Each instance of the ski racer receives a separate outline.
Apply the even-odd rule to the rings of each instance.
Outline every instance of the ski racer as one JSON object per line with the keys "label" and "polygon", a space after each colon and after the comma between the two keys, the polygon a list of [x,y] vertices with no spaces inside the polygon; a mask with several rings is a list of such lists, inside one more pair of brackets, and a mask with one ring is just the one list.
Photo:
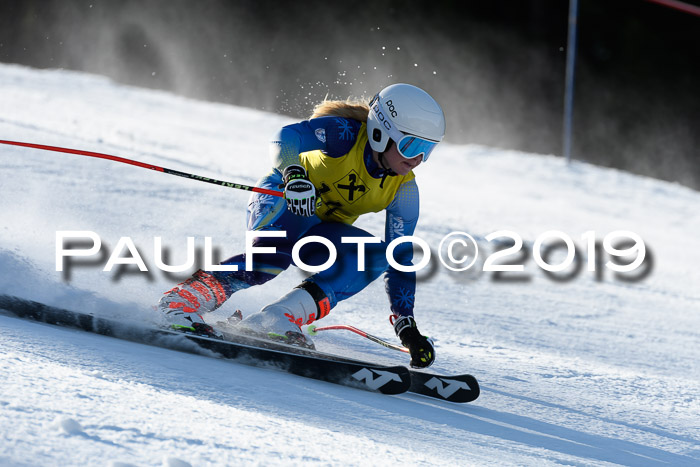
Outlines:
{"label": "ski racer", "polygon": [[[326,270],[313,274],[284,296],[241,321],[238,327],[243,331],[301,346],[314,347],[301,331],[301,326],[325,317],[336,304],[353,296],[383,274],[392,312],[391,321],[402,344],[410,350],[412,367],[427,367],[434,362],[435,352],[432,342],[419,332],[413,314],[416,281],[414,272],[402,272],[390,266],[386,258],[386,246],[397,237],[413,235],[419,216],[419,193],[413,170],[428,159],[435,147],[444,138],[445,124],[443,111],[436,101],[422,89],[408,84],[395,84],[382,89],[368,104],[357,101],[325,101],[318,105],[310,119],[283,127],[272,142],[273,170],[257,182],[257,186],[274,190],[284,187],[284,198],[255,193],[251,196],[247,211],[248,230],[270,235],[286,232],[286,236],[261,236],[253,239],[253,248],[274,247],[275,253],[256,253],[246,271],[246,254],[236,255],[220,264],[238,266],[238,271],[197,271],[193,276],[164,294],[158,306],[172,327],[204,334],[215,334],[214,328],[204,322],[203,315],[216,309],[237,291],[271,280],[292,264],[292,250],[298,240],[312,236],[324,237],[333,243],[338,253],[337,260]],[[386,211],[385,238],[379,243],[342,242],[346,237],[373,237],[369,233],[352,225],[361,214]],[[298,251],[304,264],[321,264],[328,259],[328,248],[317,243],[309,243]],[[413,255],[413,245],[406,241],[394,249],[393,256],[400,265],[410,265]],[[357,266],[360,246],[364,253],[364,272]]]}

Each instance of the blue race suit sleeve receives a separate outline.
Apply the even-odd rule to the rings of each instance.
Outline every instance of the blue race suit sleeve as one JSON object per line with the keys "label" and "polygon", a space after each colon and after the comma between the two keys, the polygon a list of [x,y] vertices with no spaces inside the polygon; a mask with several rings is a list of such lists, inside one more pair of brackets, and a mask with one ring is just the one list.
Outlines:
{"label": "blue race suit sleeve", "polygon": [[[405,183],[399,188],[393,201],[386,209],[385,239],[387,243],[399,237],[413,235],[416,227],[419,215],[419,191],[415,179]],[[413,316],[416,285],[416,277],[415,272],[401,272],[390,266],[385,275],[385,286],[390,302],[392,311],[395,315],[404,316]],[[406,266],[411,264],[413,257],[413,243],[407,242],[399,245],[394,251],[393,255],[395,260],[400,264]]]}
{"label": "blue race suit sleeve", "polygon": [[275,136],[271,142],[270,151],[273,167],[281,171],[291,164],[300,164],[299,154],[306,151],[320,150],[330,157],[339,157],[348,153],[355,143],[362,123],[355,120],[338,117],[320,117],[285,126]]}

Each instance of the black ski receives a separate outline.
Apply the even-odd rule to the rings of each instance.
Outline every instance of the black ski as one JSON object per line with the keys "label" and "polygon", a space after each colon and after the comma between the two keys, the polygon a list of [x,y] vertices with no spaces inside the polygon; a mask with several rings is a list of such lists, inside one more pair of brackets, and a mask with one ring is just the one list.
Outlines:
{"label": "black ski", "polygon": [[411,386],[411,375],[408,369],[402,366],[385,366],[359,361],[350,360],[310,350],[301,349],[247,336],[225,336],[236,341],[220,339],[161,329],[144,329],[136,325],[131,325],[87,314],[75,312],[12,296],[0,295],[0,308],[22,318],[27,318],[46,323],[80,329],[99,334],[172,349],[194,353],[197,349],[183,344],[183,340],[194,342],[200,347],[215,352],[228,359],[233,359],[241,363],[256,366],[274,367],[292,374],[352,387],[389,394],[399,394],[407,391]]}
{"label": "black ski", "polygon": [[[445,376],[416,370],[409,370],[411,375],[411,385],[408,391],[414,393],[456,403],[465,403],[475,401],[480,396],[480,388],[478,382],[474,376],[467,374]],[[227,339],[233,340],[243,338],[240,334],[235,334],[235,325],[227,321],[223,321],[214,326],[217,331],[223,333]],[[357,361],[344,357],[324,354],[325,357],[340,361]],[[312,355],[317,352],[294,347],[294,352],[307,352]],[[280,345],[265,341],[269,345]]]}
{"label": "black ski", "polygon": [[5,310],[17,316],[51,324],[75,328],[103,335],[192,353],[196,353],[196,348],[182,344],[193,341],[198,347],[212,351],[226,358],[250,365],[269,367],[271,363],[276,368],[293,374],[353,387],[390,394],[399,394],[406,391],[455,403],[471,402],[479,397],[480,389],[477,380],[469,374],[446,376],[408,369],[402,366],[386,366],[329,354],[245,335],[223,332],[225,340],[169,330],[145,328],[136,324],[128,324],[46,305],[41,303],[6,295],[0,295],[0,310]]}
{"label": "black ski", "polygon": [[[408,392],[456,403],[465,403],[475,401],[480,396],[480,388],[478,382],[474,376],[467,374],[445,376],[416,370],[409,370],[411,375],[411,384]],[[224,335],[226,339],[234,341],[247,338],[235,332],[235,325],[227,321],[223,321],[214,326],[216,330]],[[358,361],[339,356],[327,354],[321,354],[325,358],[341,361],[358,363]],[[310,355],[320,355],[315,351],[292,346],[291,351],[295,353],[304,353]],[[278,346],[290,347],[267,340],[260,340],[258,345],[271,346]]]}

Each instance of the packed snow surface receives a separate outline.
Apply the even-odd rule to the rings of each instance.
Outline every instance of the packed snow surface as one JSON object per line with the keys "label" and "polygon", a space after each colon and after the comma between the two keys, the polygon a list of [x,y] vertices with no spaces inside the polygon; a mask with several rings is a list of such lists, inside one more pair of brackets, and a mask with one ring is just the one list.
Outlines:
{"label": "packed snow surface", "polygon": [[[437,341],[436,373],[472,373],[482,382],[482,397],[468,405],[448,404],[412,394],[384,396],[213,358],[142,345],[0,315],[0,465],[318,465],[700,465],[700,246],[700,194],[681,186],[577,162],[567,165],[559,158],[476,146],[444,144],[415,172],[421,191],[421,219],[416,234],[434,250],[430,267],[421,271],[414,311],[421,330]],[[187,237],[194,237],[199,254],[209,236],[220,259],[244,251],[247,193],[101,159],[0,145],[0,293],[149,325],[161,322],[153,307],[163,293],[189,274],[164,273],[155,267],[154,237],[160,237],[170,265],[185,262]],[[0,138],[111,154],[199,175],[251,185],[269,170],[267,142],[277,129],[291,120],[254,110],[190,100],[164,93],[121,86],[97,76],[4,65],[0,67]],[[353,298],[339,304],[321,324],[351,324],[395,342],[382,281],[378,281]],[[647,258],[636,272],[617,274],[604,264],[612,258],[601,248],[589,267],[586,231],[601,243],[609,233],[622,230],[636,233],[646,245]],[[340,330],[316,336],[318,349],[390,363],[407,364],[406,356]],[[237,294],[211,318],[225,317],[239,307],[248,314],[288,291],[305,276],[294,267],[269,284]],[[564,232],[576,245],[575,264],[550,278],[534,260],[535,244],[545,231]],[[436,259],[441,239],[455,230],[470,233],[481,248],[478,262],[467,272],[451,272]],[[57,231],[92,231],[101,238],[100,254],[72,260],[63,272],[56,271]],[[524,248],[498,262],[524,264],[523,272],[483,272],[485,258],[509,242],[505,235],[487,242],[488,235],[506,229],[523,239]],[[102,271],[123,236],[131,238],[149,270],[148,274],[131,265]],[[362,217],[357,225],[381,237],[385,218],[380,214]],[[563,262],[566,249],[560,248],[546,259],[551,265]],[[134,257],[123,248],[120,257]]]}

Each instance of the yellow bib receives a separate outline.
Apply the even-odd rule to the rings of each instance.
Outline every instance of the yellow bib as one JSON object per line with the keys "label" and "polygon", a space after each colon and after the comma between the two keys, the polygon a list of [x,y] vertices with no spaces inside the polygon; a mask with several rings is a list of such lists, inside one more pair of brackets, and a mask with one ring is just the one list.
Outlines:
{"label": "yellow bib", "polygon": [[405,176],[390,176],[385,179],[380,189],[381,179],[373,178],[367,171],[363,158],[364,151],[368,141],[365,124],[363,123],[358,133],[357,141],[348,153],[338,158],[329,157],[319,150],[306,152],[299,155],[301,163],[306,169],[310,179],[319,193],[316,209],[316,213],[322,220],[350,224],[354,223],[360,215],[384,210],[392,201],[401,185],[415,177],[412,171]]}

